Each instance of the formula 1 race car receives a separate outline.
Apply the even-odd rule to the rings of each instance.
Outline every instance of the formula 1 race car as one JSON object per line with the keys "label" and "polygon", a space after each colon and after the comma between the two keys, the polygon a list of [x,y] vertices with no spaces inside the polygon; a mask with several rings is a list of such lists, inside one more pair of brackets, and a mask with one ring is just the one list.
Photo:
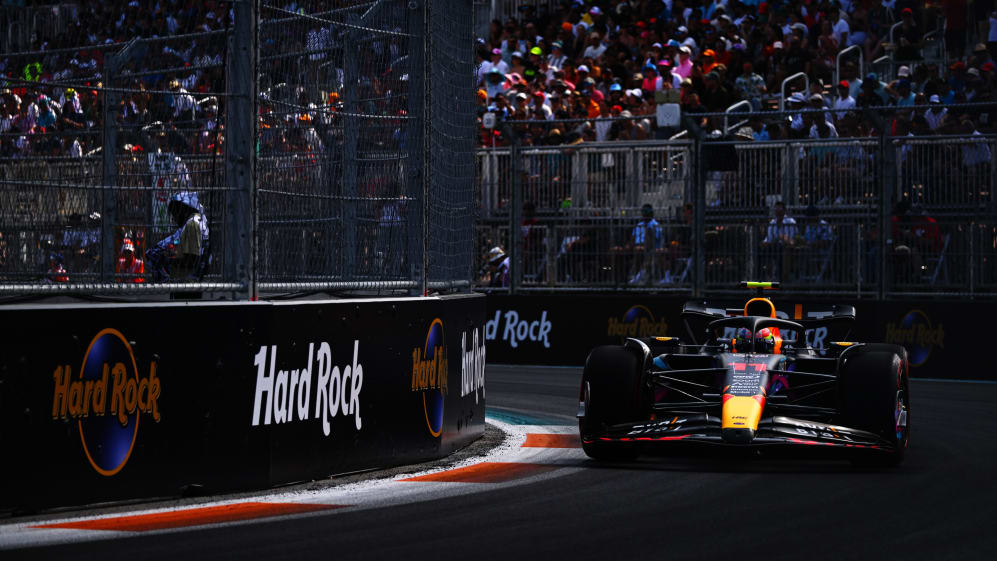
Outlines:
{"label": "formula 1 race car", "polygon": [[753,448],[806,446],[839,450],[857,464],[894,465],[901,463],[910,438],[910,401],[907,351],[901,346],[834,341],[821,350],[803,343],[805,330],[825,327],[848,332],[855,319],[855,308],[837,304],[819,319],[793,321],[778,318],[773,301],[761,296],[761,290],[778,288],[778,283],[742,282],[741,287],[758,289],[760,295],[747,301],[743,309],[710,308],[704,302],[688,302],[681,314],[691,341],[685,342],[676,337],[627,338],[622,345],[596,347],[587,357],[581,385],[578,418],[583,450],[591,458],[613,460],[635,458],[647,445],[680,441]]}

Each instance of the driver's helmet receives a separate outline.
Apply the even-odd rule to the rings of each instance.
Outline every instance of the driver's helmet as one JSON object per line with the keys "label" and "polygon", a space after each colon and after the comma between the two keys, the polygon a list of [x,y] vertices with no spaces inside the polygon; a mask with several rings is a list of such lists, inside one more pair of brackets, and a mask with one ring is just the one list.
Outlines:
{"label": "driver's helmet", "polygon": [[756,352],[769,353],[773,353],[775,350],[776,341],[774,335],[769,328],[761,328],[755,334],[755,348]]}
{"label": "driver's helmet", "polygon": [[751,339],[752,335],[750,330],[742,327],[738,329],[734,341],[734,347],[739,352],[748,352],[751,348]]}

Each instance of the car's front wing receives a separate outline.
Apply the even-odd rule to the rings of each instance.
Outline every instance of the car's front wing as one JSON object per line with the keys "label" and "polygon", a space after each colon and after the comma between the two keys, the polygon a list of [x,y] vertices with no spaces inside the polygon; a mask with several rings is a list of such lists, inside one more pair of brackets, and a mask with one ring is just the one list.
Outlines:
{"label": "car's front wing", "polygon": [[888,442],[871,432],[835,425],[781,416],[760,419],[754,439],[747,443],[732,443],[722,439],[721,418],[704,413],[700,414],[678,415],[642,422],[610,426],[601,434],[582,435],[583,442],[622,442],[647,443],[679,441],[742,447],[784,445],[821,446],[888,451],[894,449]]}

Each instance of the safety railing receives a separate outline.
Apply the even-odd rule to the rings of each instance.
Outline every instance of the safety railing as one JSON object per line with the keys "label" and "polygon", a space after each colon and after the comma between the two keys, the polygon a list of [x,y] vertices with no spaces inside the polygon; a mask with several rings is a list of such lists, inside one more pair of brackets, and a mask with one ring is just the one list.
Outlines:
{"label": "safety railing", "polygon": [[779,100],[779,111],[785,111],[785,101],[787,98],[787,87],[792,83],[801,79],[803,80],[805,85],[803,91],[809,91],[809,78],[807,74],[803,72],[799,72],[784,79],[781,84],[780,91],[782,95]]}
{"label": "safety railing", "polygon": [[[669,292],[725,292],[744,279],[756,278],[780,281],[784,291],[805,294],[832,294],[860,298],[876,297],[882,288],[884,295],[935,295],[997,297],[997,221],[938,221],[922,213],[888,224],[885,243],[879,238],[882,230],[875,221],[813,216],[791,209],[795,224],[778,226],[768,216],[739,221],[709,215],[699,236],[685,221],[663,218],[651,225],[637,218],[571,220],[564,217],[544,218],[537,224],[522,228],[523,250],[511,267],[523,269],[516,290],[623,290]],[[509,228],[499,223],[484,220],[476,226],[480,247],[508,240]],[[493,284],[492,270],[483,265],[474,284],[480,289],[505,290],[509,287]],[[697,279],[694,247],[699,243],[703,249],[702,279]]]}
{"label": "safety railing", "polygon": [[859,45],[853,45],[838,52],[836,59],[834,79],[834,84],[838,84],[841,79],[841,62],[844,57],[850,53],[858,52],[858,73],[860,76],[864,76],[864,57],[862,47]]}
{"label": "safety railing", "polygon": [[912,204],[927,207],[936,212],[969,212],[994,208],[997,179],[994,173],[997,168],[997,139],[980,135],[971,137],[952,137],[925,139],[908,137],[893,139],[892,146],[895,151],[896,201],[907,197]]}
{"label": "safety railing", "polygon": [[888,55],[884,55],[871,61],[869,66],[870,70],[874,72],[883,80],[889,82],[893,80],[894,76],[894,69],[891,57]]}
{"label": "safety railing", "polygon": [[[609,289],[706,292],[724,291],[743,278],[780,279],[787,290],[804,293],[832,293],[871,297],[924,293],[986,297],[997,295],[995,243],[997,136],[974,135],[958,137],[902,137],[756,141],[703,138],[684,141],[611,142],[523,149],[519,154],[521,173],[515,173],[511,147],[478,150],[479,215],[476,246],[479,256],[498,245],[514,257],[512,290],[562,290]],[[908,259],[912,247],[892,233],[898,221],[930,216],[941,226],[929,236],[941,242],[938,255],[925,250]],[[663,236],[652,244],[637,244],[640,205],[650,204]],[[564,157],[567,176],[529,173],[531,157],[548,159]],[[771,233],[769,227],[775,202],[782,202],[797,224],[794,231]],[[626,173],[618,177],[600,168],[606,154],[623,163]],[[704,204],[701,235],[693,229],[697,199]],[[503,168],[502,181],[481,173]],[[488,285],[489,271],[483,268],[478,286]],[[562,202],[574,196],[570,207]]]}
{"label": "safety railing", "polygon": [[731,130],[735,130],[747,123],[747,119],[742,119],[732,125],[729,124],[729,114],[735,112],[739,109],[746,109],[750,113],[752,106],[749,100],[742,100],[731,105],[725,110],[724,123],[724,134],[727,135]]}
{"label": "safety railing", "polygon": [[517,149],[513,147],[479,149],[476,154],[476,166],[478,177],[478,202],[483,218],[508,214],[516,181],[520,184],[524,204],[529,201],[538,212],[556,212],[582,214],[610,209],[633,209],[649,202],[660,206],[679,205],[688,197],[691,155],[689,141],[640,143],[606,142],[566,146]]}
{"label": "safety railing", "polygon": [[731,214],[748,216],[770,207],[778,200],[790,205],[806,206],[812,204],[836,208],[837,213],[866,214],[876,197],[875,157],[879,143],[870,139],[841,139],[835,140],[777,141],[773,142],[713,141],[707,144],[711,158],[710,168],[705,175],[705,201],[710,208],[721,209]]}

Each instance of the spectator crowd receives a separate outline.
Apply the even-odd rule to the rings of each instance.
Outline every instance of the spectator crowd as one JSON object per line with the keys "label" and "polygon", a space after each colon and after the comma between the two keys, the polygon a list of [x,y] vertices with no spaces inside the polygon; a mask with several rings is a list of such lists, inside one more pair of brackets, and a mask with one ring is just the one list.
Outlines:
{"label": "spectator crowd", "polygon": [[[658,128],[653,116],[659,103],[679,103],[685,113],[718,113],[743,100],[755,111],[778,108],[784,79],[803,72],[810,86],[796,80],[782,101],[787,110],[828,110],[759,120],[743,132],[757,139],[860,137],[882,132],[903,136],[914,130],[921,134],[960,134],[993,129],[988,107],[944,110],[941,106],[997,100],[997,17],[992,0],[980,0],[969,6],[965,0],[918,3],[908,0],[567,0],[547,7],[521,6],[518,17],[492,21],[487,37],[478,38],[476,83],[480,114],[494,112],[503,120],[548,121],[518,132],[525,145],[554,145],[593,141],[667,138],[678,129]],[[911,107],[883,112],[887,124],[878,131],[858,109],[884,106]],[[481,145],[494,146],[510,142],[503,127],[482,130]],[[874,59],[890,56],[889,79],[870,70]],[[945,55],[926,57],[926,45],[937,37]],[[845,57],[838,73],[838,54],[852,46],[862,53],[861,67],[855,52]],[[719,127],[720,119],[699,121],[708,131]]]}
{"label": "spectator crowd", "polygon": [[[101,146],[103,88],[108,78],[106,58],[134,38],[149,39],[133,51],[133,65],[125,64],[112,86],[134,90],[121,95],[115,123],[125,132],[119,138],[119,146],[134,152],[210,153],[219,150],[223,137],[214,130],[223,126],[219,121],[219,98],[195,95],[225,91],[223,59],[225,37],[216,33],[230,25],[233,16],[228,2],[181,0],[135,0],[116,2],[81,0],[51,8],[69,12],[68,28],[45,27],[35,30],[29,52],[0,54],[0,158],[55,157],[80,158]],[[136,77],[121,78],[122,72],[136,72]]]}

